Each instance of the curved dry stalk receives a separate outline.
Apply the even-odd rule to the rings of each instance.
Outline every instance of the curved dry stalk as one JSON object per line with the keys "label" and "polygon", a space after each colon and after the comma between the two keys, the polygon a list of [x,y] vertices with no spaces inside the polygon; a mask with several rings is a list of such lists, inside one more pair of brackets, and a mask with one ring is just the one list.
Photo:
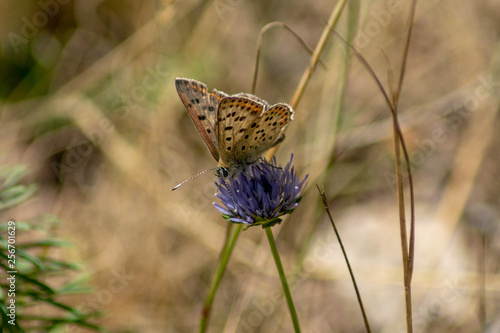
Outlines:
{"label": "curved dry stalk", "polygon": [[[384,97],[393,117],[393,124],[397,138],[396,142],[400,142],[402,148],[408,174],[408,177],[410,192],[411,226],[409,252],[408,259],[410,262],[409,269],[412,274],[413,270],[414,236],[414,223],[415,219],[414,200],[414,190],[413,177],[411,171],[411,167],[409,159],[409,154],[405,140],[398,120],[397,107],[394,102],[384,88],[384,87],[374,71],[365,58],[351,45],[341,37],[338,33],[334,32],[336,36],[346,44],[364,66],[376,83]],[[395,159],[400,160],[398,152]],[[409,274],[409,280],[411,281],[411,274]]]}
{"label": "curved dry stalk", "polygon": [[[306,69],[297,87],[291,100],[290,105],[295,110],[319,62],[319,58],[325,48],[328,41],[331,35],[334,31],[333,30],[336,25],[344,7],[347,1],[348,0],[340,0],[336,5],[332,11],[326,26],[321,35],[317,45],[315,49],[311,58],[309,66]],[[276,151],[277,147],[272,147],[268,152],[266,159],[270,160]]]}
{"label": "curved dry stalk", "polygon": [[[251,93],[255,94],[256,85],[260,60],[260,57],[263,39],[264,33],[271,29],[271,28],[280,27],[284,28],[294,36],[297,40],[309,53],[311,56],[313,53],[313,51],[297,33],[292,30],[289,26],[282,22],[276,21],[277,22],[272,22],[265,25],[261,30],[258,37],[257,48],[256,60],[253,79]],[[321,66],[326,69],[326,67],[321,61],[320,64]]]}

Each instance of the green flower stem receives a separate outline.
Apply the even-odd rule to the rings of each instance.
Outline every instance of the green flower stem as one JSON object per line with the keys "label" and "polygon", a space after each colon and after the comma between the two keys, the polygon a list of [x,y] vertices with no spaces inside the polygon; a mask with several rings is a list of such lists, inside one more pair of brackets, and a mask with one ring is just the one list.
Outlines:
{"label": "green flower stem", "polygon": [[269,243],[276,265],[282,284],[286,298],[292,320],[294,328],[295,333],[299,333],[301,332],[296,311],[295,308],[287,281],[280,258],[276,245],[272,231],[270,227],[266,228],[265,227],[266,233]]}
{"label": "green flower stem", "polygon": [[203,308],[202,317],[200,323],[200,333],[206,332],[210,316],[214,298],[230,257],[235,244],[242,228],[241,224],[238,225],[235,230],[231,240],[230,239],[232,224],[233,223],[229,223],[228,229],[225,242],[223,248],[221,252],[220,257],[216,271],[212,281],[211,287],[209,291]]}

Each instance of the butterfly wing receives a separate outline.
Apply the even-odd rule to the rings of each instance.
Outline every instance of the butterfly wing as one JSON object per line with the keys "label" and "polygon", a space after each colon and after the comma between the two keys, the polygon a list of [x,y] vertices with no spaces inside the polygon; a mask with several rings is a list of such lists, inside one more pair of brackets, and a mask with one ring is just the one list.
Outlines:
{"label": "butterfly wing", "polygon": [[198,81],[189,79],[177,78],[175,82],[177,92],[197,130],[210,152],[217,161],[219,160],[219,150],[217,138],[216,127],[217,111],[220,101],[229,95],[214,89],[209,93],[206,85]]}
{"label": "butterfly wing", "polygon": [[251,163],[256,159],[264,152],[280,142],[284,139],[284,130],[289,122],[293,119],[293,111],[290,106],[283,104],[276,104],[269,108],[264,101],[244,95],[235,95],[221,100],[218,109],[218,137],[220,157],[219,164],[224,167],[233,168]]}
{"label": "butterfly wing", "polygon": [[[243,138],[236,144],[236,158],[241,159],[246,154],[252,157],[251,160],[255,159],[263,153],[283,141],[285,137],[284,131],[291,120],[293,120],[293,116],[294,112],[290,106],[284,103],[280,103],[272,106],[261,114],[255,121],[255,130],[246,132],[243,133]],[[244,147],[250,150],[249,151],[245,151]]]}

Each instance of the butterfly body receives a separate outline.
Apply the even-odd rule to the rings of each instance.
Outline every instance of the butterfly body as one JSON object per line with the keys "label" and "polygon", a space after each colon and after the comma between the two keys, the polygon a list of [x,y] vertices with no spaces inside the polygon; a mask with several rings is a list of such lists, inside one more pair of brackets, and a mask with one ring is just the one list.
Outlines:
{"label": "butterfly body", "polygon": [[290,106],[284,103],[279,103],[271,106],[265,101],[251,94],[241,93],[234,95],[229,95],[217,90],[208,91],[207,86],[196,80],[177,78],[175,82],[177,91],[190,117],[207,147],[218,162],[218,176],[222,178],[235,174],[254,162],[261,154],[284,140],[284,131],[293,117],[294,112]]}

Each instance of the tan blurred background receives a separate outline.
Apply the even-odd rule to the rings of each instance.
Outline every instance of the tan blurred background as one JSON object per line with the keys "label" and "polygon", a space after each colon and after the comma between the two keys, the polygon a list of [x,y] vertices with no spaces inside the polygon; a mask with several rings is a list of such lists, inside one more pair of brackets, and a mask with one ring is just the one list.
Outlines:
{"label": "tan blurred background", "polygon": [[[111,332],[193,332],[197,327],[204,298],[224,239],[226,223],[214,208],[214,175],[203,175],[171,193],[169,188],[200,171],[216,165],[188,117],[173,85],[176,77],[194,78],[227,93],[250,92],[259,30],[270,21],[283,21],[314,48],[336,2],[216,0],[207,2],[181,1],[44,0],[40,1],[2,1],[1,10],[0,154],[3,165],[26,164],[31,168],[30,179],[41,187],[35,198],[7,214],[9,218],[22,219],[45,213],[59,214],[64,223],[53,233],[76,244],[60,256],[84,264],[96,293],[69,298],[74,306],[106,313],[98,322]],[[485,314],[489,332],[500,332],[500,241],[498,227],[500,188],[498,118],[500,83],[500,2],[495,0],[419,1],[401,103],[400,119],[408,144],[416,189],[416,256],[413,290],[415,332],[479,332]],[[317,68],[276,156],[285,164],[292,152],[300,177],[309,174],[309,185],[296,212],[273,230],[290,282],[303,332],[362,332],[364,326],[338,243],[326,218],[314,184],[323,184],[355,273],[374,332],[405,332],[404,299],[390,112],[367,70],[354,58],[347,69],[345,47],[333,37],[321,58],[327,69]],[[292,328],[280,284],[262,229],[252,228],[241,235],[217,295],[209,332],[290,332]],[[360,15],[355,43],[387,88],[391,70],[398,75],[409,1],[379,0],[354,2],[344,12],[336,30],[346,37],[349,12]],[[278,29],[265,34],[256,94],[270,102],[289,102],[309,61],[309,55],[291,35]],[[486,301],[480,302],[480,281],[486,279]],[[483,245],[485,275],[480,274]]]}

